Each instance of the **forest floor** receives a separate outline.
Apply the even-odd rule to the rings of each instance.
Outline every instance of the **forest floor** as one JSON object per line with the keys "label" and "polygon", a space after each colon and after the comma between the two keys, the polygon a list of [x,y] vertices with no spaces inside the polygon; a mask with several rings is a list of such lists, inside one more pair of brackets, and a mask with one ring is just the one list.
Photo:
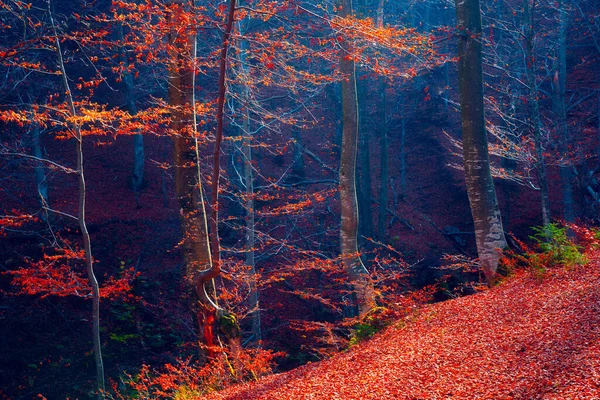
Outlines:
{"label": "forest floor", "polygon": [[309,364],[288,372],[267,377],[256,382],[232,387],[206,397],[213,399],[470,399],[600,399],[600,255],[596,254],[587,266],[550,269],[543,273],[518,273],[498,286],[477,294],[427,306],[393,325],[370,340],[353,347],[348,351],[325,361]]}

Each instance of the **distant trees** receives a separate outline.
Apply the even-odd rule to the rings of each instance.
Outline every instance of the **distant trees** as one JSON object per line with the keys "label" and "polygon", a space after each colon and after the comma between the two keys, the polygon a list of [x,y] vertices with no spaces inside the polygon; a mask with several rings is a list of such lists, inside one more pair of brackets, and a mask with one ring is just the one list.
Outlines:
{"label": "distant trees", "polygon": [[494,282],[502,249],[507,246],[490,167],[484,112],[481,29],[481,16],[479,0],[456,0],[458,43],[458,80],[461,110],[463,153],[466,185],[474,224],[477,249],[481,266],[488,282]]}

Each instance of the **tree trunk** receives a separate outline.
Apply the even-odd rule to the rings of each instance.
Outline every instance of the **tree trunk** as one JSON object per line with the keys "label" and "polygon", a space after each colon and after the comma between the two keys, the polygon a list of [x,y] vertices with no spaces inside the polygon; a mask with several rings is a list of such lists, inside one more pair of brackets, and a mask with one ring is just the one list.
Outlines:
{"label": "tree trunk", "polygon": [[[406,148],[405,144],[406,138],[406,130],[405,115],[404,104],[401,104],[400,109],[400,114],[401,122],[399,144],[400,144],[399,153],[400,184],[400,194],[399,196],[401,200],[404,200],[407,192],[407,181]],[[400,97],[400,102],[403,103],[403,96]]]}
{"label": "tree trunk", "polygon": [[[133,134],[133,156],[132,187],[137,207],[141,207],[139,198],[144,179],[145,156],[144,151],[144,139],[142,133]],[[121,61],[126,70],[123,80],[126,105],[126,109],[132,116],[137,114],[137,107],[135,103],[134,82],[133,74],[128,70],[129,61],[123,47],[119,48]],[[124,40],[123,27],[120,22],[117,27],[118,38],[121,42]]]}
{"label": "tree trunk", "polygon": [[[559,29],[558,48],[558,62],[556,74],[556,79],[554,83],[554,111],[557,117],[558,131],[560,135],[561,151],[562,154],[568,154],[568,147],[570,141],[565,104],[566,80],[566,63],[568,15],[563,1],[561,2],[559,10],[560,25]],[[572,166],[570,162],[560,167],[560,172],[562,189],[564,218],[565,222],[569,223],[574,221],[572,175]]]}
{"label": "tree trunk", "polygon": [[[378,235],[380,241],[384,241],[386,236],[386,228],[388,197],[389,171],[388,164],[388,134],[386,108],[387,107],[386,86],[386,78],[380,76],[378,88],[380,96],[379,115],[378,114],[380,130],[379,135],[380,157],[380,178],[379,199],[378,222]],[[379,0],[377,10],[377,28],[384,28],[384,12],[385,0]]]}
{"label": "tree trunk", "polygon": [[[368,130],[360,128],[360,123],[358,132],[360,145],[358,152],[360,163],[359,192],[358,204],[359,216],[359,235],[365,237],[372,238],[373,234],[372,203],[371,183],[370,152],[370,143]],[[359,105],[363,102],[366,92],[364,85],[360,85],[362,90],[358,90],[358,99]],[[366,115],[365,107],[359,107],[358,110],[359,115]],[[363,122],[360,117],[358,122]]]}
{"label": "tree trunk", "polygon": [[213,266],[215,271],[215,278],[220,272],[220,243],[218,229],[218,203],[219,191],[220,169],[220,156],[224,125],[224,108],[226,93],[226,87],[225,83],[226,73],[227,55],[231,33],[235,16],[236,0],[230,0],[228,14],[220,53],[218,83],[217,113],[216,117],[217,121],[217,129],[215,135],[215,145],[213,159],[213,171],[211,193],[211,215],[210,222],[211,226],[210,237],[213,262]]}
{"label": "tree trunk", "polygon": [[[215,342],[213,326],[216,320],[216,306],[209,296],[212,290],[206,288],[206,283],[212,280],[214,268],[211,258],[200,168],[198,143],[196,129],[196,117],[194,109],[194,99],[195,73],[194,62],[196,51],[196,36],[181,37],[171,34],[169,38],[171,45],[169,72],[169,102],[174,109],[171,121],[171,129],[174,135],[174,163],[176,192],[179,206],[186,265],[186,275],[188,282],[193,283],[199,302],[196,314],[199,325],[199,337],[208,350],[200,353],[213,358]],[[171,13],[186,12],[182,5],[172,4]]]}
{"label": "tree trunk", "polygon": [[[357,245],[358,215],[356,189],[356,165],[358,130],[358,112],[355,65],[353,58],[353,48],[349,41],[343,39],[340,44],[341,49],[340,56],[340,70],[344,77],[341,83],[342,91],[342,138],[339,180],[339,187],[341,203],[341,228],[340,237],[341,253],[345,269],[355,289],[359,315],[363,315],[375,306],[375,296],[368,272],[360,258]],[[342,0],[339,15],[344,18],[352,15],[352,0]]]}
{"label": "tree trunk", "polygon": [[[45,168],[42,161],[36,161],[34,168],[34,176],[40,201],[42,208],[49,208],[48,185],[45,173]],[[38,124],[34,122],[32,125],[32,134],[31,147],[32,155],[38,159],[43,159],[40,142],[40,128]],[[41,215],[46,219],[46,211]]]}
{"label": "tree trunk", "polygon": [[380,102],[379,117],[380,131],[379,135],[380,155],[380,182],[379,199],[378,222],[378,235],[380,240],[384,242],[386,235],[386,228],[388,197],[389,171],[388,164],[388,135],[386,109],[387,102],[386,95],[386,83],[384,77],[380,77],[379,80]]}
{"label": "tree trunk", "polygon": [[[78,194],[78,208],[77,219],[82,236],[84,247],[84,255],[89,284],[91,288],[93,308],[92,313],[92,324],[93,344],[97,383],[97,395],[98,399],[105,399],[105,385],[103,359],[101,350],[100,327],[100,317],[99,313],[100,301],[99,285],[95,275],[92,255],[91,250],[91,241],[86,222],[86,186],[83,161],[83,138],[81,127],[77,122],[69,123],[69,127],[74,133],[76,144],[78,185],[79,189]],[[51,7],[50,0],[48,0],[48,6],[49,16],[54,33],[57,58],[68,105],[68,111],[71,117],[77,117],[77,112],[68,80],[64,64],[60,41],[56,28]]]}
{"label": "tree trunk", "polygon": [[293,150],[293,154],[292,175],[295,182],[304,180],[306,175],[304,158],[304,154],[300,132],[297,128],[292,128],[292,136],[294,144]]}
{"label": "tree trunk", "polygon": [[[242,96],[244,100],[242,115],[242,132],[243,139],[242,148],[242,152],[244,163],[244,183],[246,194],[245,206],[246,214],[246,264],[250,269],[250,283],[249,306],[251,314],[253,342],[259,344],[262,339],[259,300],[256,278],[255,251],[255,224],[254,201],[254,181],[252,159],[252,138],[250,132],[248,103],[249,101],[249,87],[245,84],[248,71],[247,64],[248,41],[242,38],[239,44],[241,77],[244,83],[243,92]],[[241,36],[245,33],[248,23],[247,18],[239,22],[238,26]],[[293,150],[296,151],[296,145]]]}
{"label": "tree trunk", "polygon": [[541,123],[539,108],[538,89],[535,73],[535,57],[533,45],[534,37],[535,33],[533,29],[533,10],[529,10],[528,4],[529,0],[525,0],[525,25],[527,26],[525,34],[525,44],[526,52],[525,67],[529,89],[528,94],[528,100],[530,108],[530,115],[534,138],[534,143],[536,155],[536,166],[538,182],[540,188],[543,226],[549,224],[551,220],[548,190],[548,184],[542,144]]}
{"label": "tree trunk", "polygon": [[493,284],[497,275],[497,269],[502,249],[506,248],[506,243],[493,180],[491,175],[484,115],[482,60],[482,48],[480,37],[482,32],[479,0],[456,0],[457,26],[459,34],[458,53],[459,58],[458,67],[459,89],[461,109],[463,150],[466,184],[474,225],[479,260],[488,283]]}

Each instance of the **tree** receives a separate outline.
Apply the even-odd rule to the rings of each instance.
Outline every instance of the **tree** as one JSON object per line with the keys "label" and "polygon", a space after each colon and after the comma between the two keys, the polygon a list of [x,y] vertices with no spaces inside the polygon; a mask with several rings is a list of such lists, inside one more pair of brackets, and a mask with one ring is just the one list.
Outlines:
{"label": "tree", "polygon": [[523,23],[525,27],[524,35],[525,45],[525,70],[528,86],[528,98],[531,109],[530,116],[533,133],[536,157],[536,165],[538,181],[541,193],[542,215],[543,224],[547,225],[551,223],[550,208],[548,190],[548,183],[542,143],[542,122],[541,124],[537,77],[535,73],[535,67],[536,59],[534,51],[535,23],[536,0],[533,1],[533,6],[529,6],[529,0],[524,0],[524,19]]}
{"label": "tree", "polygon": [[486,278],[490,284],[495,281],[501,250],[507,246],[490,167],[484,114],[481,30],[481,16],[479,0],[456,0],[458,42],[458,72],[462,127],[463,153],[466,185],[475,229],[475,236],[480,263]]}
{"label": "tree", "polygon": [[[340,44],[341,49],[340,56],[340,71],[343,75],[342,86],[342,102],[343,112],[342,121],[343,127],[339,179],[339,186],[341,206],[341,223],[340,238],[341,254],[346,271],[355,288],[359,315],[363,315],[375,306],[375,300],[374,291],[369,278],[369,273],[361,261],[357,245],[358,221],[358,214],[356,188],[356,163],[358,132],[358,108],[354,54],[351,41],[344,38]],[[342,0],[339,15],[344,18],[352,15],[352,0]]]}
{"label": "tree", "polygon": [[[91,241],[86,222],[86,185],[84,172],[83,155],[83,136],[80,124],[79,122],[74,122],[66,125],[76,141],[76,154],[77,158],[76,169],[79,190],[78,197],[78,209],[77,220],[81,233],[84,245],[84,255],[89,284],[92,290],[92,302],[93,306],[92,321],[93,346],[96,369],[97,389],[97,397],[104,400],[105,394],[104,367],[101,349],[100,328],[100,294],[99,285],[95,275],[91,247]],[[60,73],[65,93],[68,106],[68,113],[71,118],[76,119],[78,114],[75,105],[64,64],[60,41],[57,29],[55,24],[50,0],[47,1],[49,17],[55,37],[55,49]]]}

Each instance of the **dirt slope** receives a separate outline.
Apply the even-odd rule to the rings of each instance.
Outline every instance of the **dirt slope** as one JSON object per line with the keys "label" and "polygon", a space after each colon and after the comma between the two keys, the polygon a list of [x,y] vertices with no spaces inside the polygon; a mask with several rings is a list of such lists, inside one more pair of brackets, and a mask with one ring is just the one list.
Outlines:
{"label": "dirt slope", "polygon": [[327,361],[311,364],[284,374],[274,375],[255,383],[234,387],[207,397],[213,399],[497,399],[600,399],[600,262],[596,261],[586,266],[567,271],[560,269],[549,271],[541,278],[523,274],[496,288],[476,295],[436,304],[421,310],[419,314],[397,324],[368,342]]}

